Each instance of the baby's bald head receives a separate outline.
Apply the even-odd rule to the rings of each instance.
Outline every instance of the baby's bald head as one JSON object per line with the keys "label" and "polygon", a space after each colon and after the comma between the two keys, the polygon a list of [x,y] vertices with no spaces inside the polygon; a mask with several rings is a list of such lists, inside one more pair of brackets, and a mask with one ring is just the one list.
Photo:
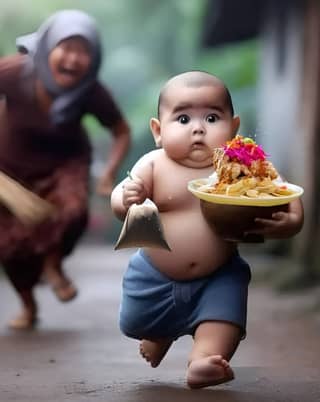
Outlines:
{"label": "baby's bald head", "polygon": [[225,103],[227,108],[229,109],[232,116],[234,115],[234,110],[232,101],[231,96],[229,91],[223,82],[217,77],[209,73],[201,71],[188,71],[175,76],[166,82],[160,93],[158,103],[158,118],[160,118],[162,108],[166,102],[166,96],[173,91],[177,90],[182,87],[198,88],[204,86],[210,86],[224,89],[223,90],[222,93],[225,98]]}

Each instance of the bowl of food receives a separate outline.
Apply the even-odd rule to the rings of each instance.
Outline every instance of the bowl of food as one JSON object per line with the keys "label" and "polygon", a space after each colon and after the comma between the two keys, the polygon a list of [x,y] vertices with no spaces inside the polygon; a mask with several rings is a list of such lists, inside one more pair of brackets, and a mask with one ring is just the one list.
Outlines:
{"label": "bowl of food", "polygon": [[288,204],[284,204],[275,206],[269,206],[265,207],[211,203],[211,202],[201,200],[201,210],[207,221],[219,235],[227,241],[238,242],[251,242],[255,243],[264,241],[263,236],[248,232],[256,227],[255,218],[260,218],[271,219],[273,213],[281,211],[288,212]]}
{"label": "bowl of food", "polygon": [[232,141],[228,141],[222,148],[215,149],[213,153],[213,164],[214,172],[210,177],[193,180],[188,183],[188,190],[200,199],[202,212],[208,222],[220,236],[230,241],[263,241],[262,236],[246,235],[246,232],[256,227],[255,218],[271,219],[274,212],[287,211],[289,203],[303,194],[303,189],[296,185],[283,181],[271,162],[267,160],[266,155],[261,146],[256,144],[252,139],[237,135]]}

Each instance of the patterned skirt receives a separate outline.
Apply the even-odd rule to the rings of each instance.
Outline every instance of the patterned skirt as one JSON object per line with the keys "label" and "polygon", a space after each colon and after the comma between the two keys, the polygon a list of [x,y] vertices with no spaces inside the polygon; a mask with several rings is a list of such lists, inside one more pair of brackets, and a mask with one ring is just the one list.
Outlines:
{"label": "patterned skirt", "polygon": [[88,218],[88,197],[89,165],[87,161],[79,159],[66,162],[57,168],[49,175],[40,179],[32,180],[27,184],[28,189],[34,192],[55,206],[55,213],[50,219],[35,226],[26,226],[1,205],[0,208],[0,262],[16,288],[20,289],[27,288],[34,284],[41,273],[41,269],[44,257],[52,251],[59,251],[63,257],[70,254],[79,239],[86,229]]}

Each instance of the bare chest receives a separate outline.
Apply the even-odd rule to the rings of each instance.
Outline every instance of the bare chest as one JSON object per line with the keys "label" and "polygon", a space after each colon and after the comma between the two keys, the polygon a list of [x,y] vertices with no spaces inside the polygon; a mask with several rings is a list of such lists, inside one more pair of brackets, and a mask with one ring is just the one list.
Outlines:
{"label": "bare chest", "polygon": [[155,172],[156,176],[154,180],[153,195],[153,200],[157,205],[160,212],[167,212],[175,210],[184,210],[193,208],[199,206],[199,200],[192,195],[188,190],[188,182],[191,180],[202,177],[206,177],[209,173],[205,171],[193,169],[176,169],[173,173],[162,174]]}
{"label": "bare chest", "polygon": [[153,198],[158,207],[160,212],[165,212],[174,210],[179,209],[183,209],[187,208],[192,205],[194,201],[191,193],[187,189],[187,183],[182,183],[176,184],[171,181],[163,181],[163,183],[159,183],[153,190]]}

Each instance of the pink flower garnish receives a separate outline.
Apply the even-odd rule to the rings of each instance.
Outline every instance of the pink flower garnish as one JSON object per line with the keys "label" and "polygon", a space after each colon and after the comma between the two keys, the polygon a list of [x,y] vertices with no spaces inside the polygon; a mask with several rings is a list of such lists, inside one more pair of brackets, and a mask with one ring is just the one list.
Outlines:
{"label": "pink flower garnish", "polygon": [[260,160],[265,160],[267,155],[259,144],[258,146],[253,140],[249,138],[245,138],[241,135],[237,135],[233,140],[227,142],[223,147],[225,153],[230,159],[235,160],[248,166],[250,166],[253,161]]}

